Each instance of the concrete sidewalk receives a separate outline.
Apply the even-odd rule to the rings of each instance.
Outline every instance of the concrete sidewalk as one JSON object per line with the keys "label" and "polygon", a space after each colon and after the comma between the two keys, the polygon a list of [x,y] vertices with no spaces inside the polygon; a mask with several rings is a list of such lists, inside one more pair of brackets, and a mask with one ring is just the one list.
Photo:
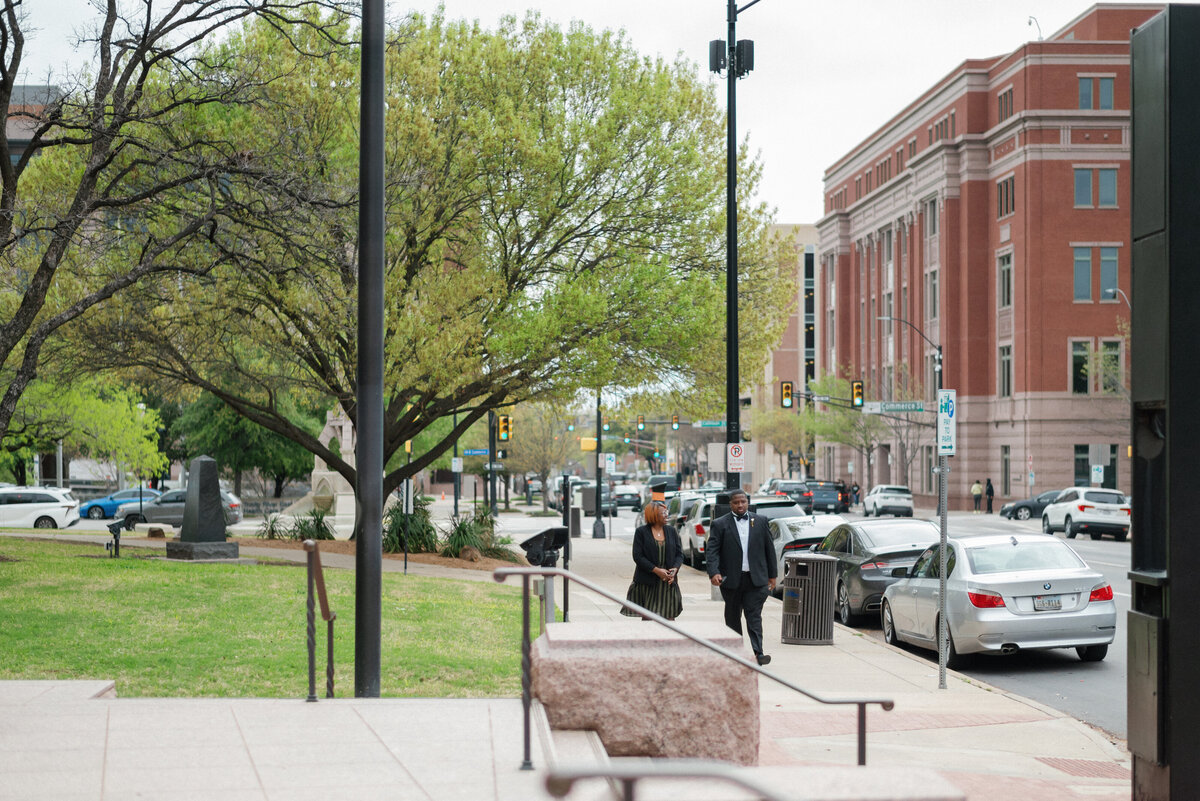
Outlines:
{"label": "concrete sidewalk", "polygon": [[[522,747],[520,699],[464,700],[424,699],[338,700],[307,704],[298,699],[146,699],[92,698],[112,685],[102,682],[0,682],[0,801],[11,799],[341,799],[549,799],[542,783],[555,746],[534,732],[534,771],[519,771]],[[761,678],[761,776],[797,799],[854,799],[892,772],[929,768],[973,801],[1127,799],[1130,794],[1130,759],[1122,744],[1057,711],[951,672],[946,690],[938,690],[937,664],[922,652],[897,650],[855,630],[836,626],[832,646],[781,645],[782,605],[771,599],[764,614],[767,649],[774,659],[767,669],[823,696],[890,696],[897,705],[889,713],[872,706],[868,711],[867,772],[856,768],[855,708],[823,706]],[[622,597],[633,573],[629,544],[623,540],[575,539],[571,569]],[[685,566],[680,577],[685,607],[680,624],[721,621],[722,603],[713,600],[706,576]],[[615,605],[576,586],[566,592],[571,621],[620,620],[631,626],[652,625],[621,617]],[[732,789],[693,794],[665,779],[640,785],[638,798],[750,798]],[[584,784],[568,798],[595,799],[602,784]],[[688,693],[688,676],[676,676],[674,691]],[[515,536],[530,523],[507,526]]]}

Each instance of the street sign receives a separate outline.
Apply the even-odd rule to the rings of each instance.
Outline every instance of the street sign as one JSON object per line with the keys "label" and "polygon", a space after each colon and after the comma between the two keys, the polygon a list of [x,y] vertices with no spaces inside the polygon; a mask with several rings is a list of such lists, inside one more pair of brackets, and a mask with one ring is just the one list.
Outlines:
{"label": "street sign", "polygon": [[605,472],[615,472],[616,468],[616,454],[612,453],[604,453],[604,466],[603,468]]}
{"label": "street sign", "polygon": [[740,443],[727,443],[727,472],[731,473],[742,472],[746,470],[745,463],[746,465],[744,446]]}
{"label": "street sign", "polygon": [[452,457],[452,472],[459,473],[463,472],[463,457]]}
{"label": "street sign", "polygon": [[881,412],[924,412],[924,401],[916,400],[918,401],[886,401],[880,402]]}
{"label": "street sign", "polygon": [[477,448],[473,449],[464,449],[463,454],[466,456],[485,456],[489,455],[489,449],[485,448]]}
{"label": "street sign", "polygon": [[716,428],[722,428],[726,425],[724,421],[706,420],[701,420],[693,423],[693,427]]}
{"label": "street sign", "polygon": [[500,462],[492,462],[485,465],[485,469],[490,471],[497,472],[503,471],[505,468],[504,464]]}
{"label": "street sign", "polygon": [[814,402],[829,402],[832,396],[826,395],[812,395],[811,398]]}
{"label": "street sign", "polygon": [[878,401],[871,401],[869,402],[864,402],[861,408],[861,412],[864,414],[880,414],[882,411],[882,403]]}
{"label": "street sign", "polygon": [[937,452],[939,456],[953,456],[956,452],[956,390],[938,390],[937,433]]}
{"label": "street sign", "polygon": [[1035,472],[1031,470],[1028,474],[1028,482],[1031,487],[1035,484]]}
{"label": "street sign", "polygon": [[1091,482],[1094,484],[1102,484],[1104,479],[1104,465],[1094,464],[1091,467]]}

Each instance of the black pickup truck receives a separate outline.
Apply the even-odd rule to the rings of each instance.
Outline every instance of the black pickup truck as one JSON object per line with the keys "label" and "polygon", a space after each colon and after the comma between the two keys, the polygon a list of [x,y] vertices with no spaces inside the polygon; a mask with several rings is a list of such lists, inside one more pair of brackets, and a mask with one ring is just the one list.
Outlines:
{"label": "black pickup truck", "polygon": [[812,494],[812,512],[822,511],[828,513],[835,513],[850,512],[850,495],[848,489],[841,482],[829,481],[811,480],[806,483]]}

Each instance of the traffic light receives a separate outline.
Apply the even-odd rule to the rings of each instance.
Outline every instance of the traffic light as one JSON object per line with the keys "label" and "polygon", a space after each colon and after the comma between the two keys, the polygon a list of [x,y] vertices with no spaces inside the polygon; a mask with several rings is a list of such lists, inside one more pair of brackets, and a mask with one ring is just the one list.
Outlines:
{"label": "traffic light", "polygon": [[783,381],[781,384],[781,404],[783,408],[793,408],[793,382],[789,381]]}
{"label": "traffic light", "polygon": [[864,386],[861,380],[852,381],[851,392],[851,398],[852,406],[856,408],[861,408],[864,404]]}
{"label": "traffic light", "polygon": [[602,427],[605,432],[609,431],[610,429],[610,425],[608,419],[604,419]]}
{"label": "traffic light", "polygon": [[645,422],[644,415],[637,415],[637,431],[644,431],[645,427]]}
{"label": "traffic light", "polygon": [[575,425],[572,423],[568,423],[567,428],[568,432],[573,432],[575,429]]}
{"label": "traffic light", "polygon": [[498,437],[500,441],[508,441],[511,437],[511,417],[507,415],[499,415],[498,432]]}
{"label": "traffic light", "polygon": [[676,414],[672,416],[672,430],[679,430],[679,416]]}
{"label": "traffic light", "polygon": [[624,437],[624,442],[625,444],[629,444],[631,440],[630,436],[627,433]]}

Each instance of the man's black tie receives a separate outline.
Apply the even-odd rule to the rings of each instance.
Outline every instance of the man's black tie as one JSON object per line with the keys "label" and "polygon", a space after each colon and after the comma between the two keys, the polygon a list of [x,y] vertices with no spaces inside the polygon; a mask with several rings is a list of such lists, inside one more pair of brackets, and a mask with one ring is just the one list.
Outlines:
{"label": "man's black tie", "polygon": [[748,515],[736,515],[736,520],[740,522],[745,521],[748,519]]}

